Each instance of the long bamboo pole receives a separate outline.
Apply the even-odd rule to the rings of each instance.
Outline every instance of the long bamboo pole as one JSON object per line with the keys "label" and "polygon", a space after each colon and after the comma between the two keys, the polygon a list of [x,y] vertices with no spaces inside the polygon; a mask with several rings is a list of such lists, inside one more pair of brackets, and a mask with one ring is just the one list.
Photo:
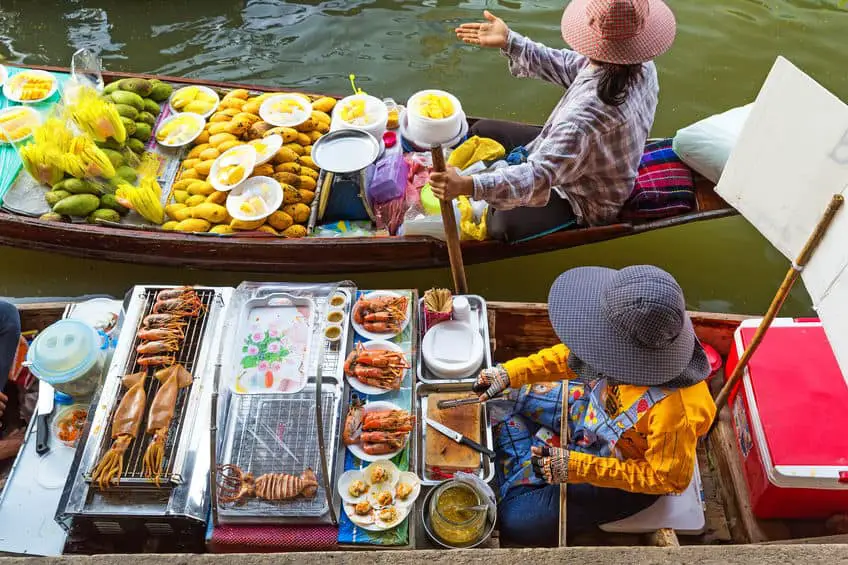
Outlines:
{"label": "long bamboo pole", "polygon": [[[443,224],[445,230],[450,264],[454,286],[455,294],[468,294],[468,288],[462,255],[458,231],[456,225],[456,220],[452,202],[446,202],[440,199],[440,208]],[[431,148],[434,172],[446,172],[446,166],[442,145],[436,145]]]}
{"label": "long bamboo pole", "polygon": [[717,396],[715,401],[717,412],[713,427],[718,420],[718,414],[727,402],[731,391],[735,388],[752,356],[759,346],[771,324],[779,312],[798,277],[822,239],[844,201],[844,197],[840,194],[835,194],[832,198],[826,210],[821,218],[793,264],[790,268],[772,301],[751,342],[741,356],[733,372]]}

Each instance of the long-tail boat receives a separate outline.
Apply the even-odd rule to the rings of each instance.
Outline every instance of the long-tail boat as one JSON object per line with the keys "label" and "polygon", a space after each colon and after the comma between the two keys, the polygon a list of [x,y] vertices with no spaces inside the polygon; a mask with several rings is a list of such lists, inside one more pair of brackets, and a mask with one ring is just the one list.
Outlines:
{"label": "long-tail boat", "polygon": [[[172,267],[255,272],[296,272],[306,274],[345,273],[419,269],[446,266],[449,262],[446,243],[436,238],[417,236],[285,239],[262,233],[229,235],[178,233],[155,230],[117,228],[112,226],[43,221],[0,208],[0,245],[57,253],[89,259]],[[461,242],[465,264],[476,264],[564,249],[699,221],[735,215],[737,211],[716,195],[710,182],[696,175],[697,210],[672,217],[566,230],[518,243],[505,243],[493,240]],[[105,82],[131,77],[154,78],[177,85],[201,85],[220,90],[244,88],[257,92],[286,91],[282,88],[133,73],[106,72],[103,76]],[[27,67],[56,72],[70,72],[67,68],[26,65]]]}
{"label": "long-tail boat", "polygon": [[[608,558],[613,560],[616,551],[632,551],[635,546],[671,546],[677,548],[673,562],[684,562],[684,552],[691,559],[713,562],[729,562],[722,546],[736,544],[749,547],[734,549],[733,562],[761,562],[775,559],[788,562],[835,562],[816,559],[837,545],[848,543],[848,516],[834,516],[827,520],[759,520],[752,512],[747,487],[740,460],[738,443],[729,414],[724,410],[709,440],[702,442],[698,449],[706,523],[703,533],[679,538],[672,530],[662,529],[648,534],[598,533],[574,537],[562,536],[560,545],[590,547],[607,546]],[[534,352],[559,342],[548,320],[546,306],[539,304],[488,302],[488,310],[493,360],[502,361]],[[203,551],[204,539],[184,540],[172,535],[153,540],[131,539],[118,534],[101,536],[96,540],[76,540],[66,546],[66,552],[154,552]],[[746,316],[692,312],[691,316],[699,339],[726,358],[733,344],[733,333]],[[63,315],[66,303],[19,304],[23,330],[41,330]],[[418,536],[420,542],[405,550],[388,553],[399,561],[419,563],[439,558],[440,552],[422,551],[433,547]],[[491,551],[500,545],[495,537],[484,547],[462,552],[476,560],[498,561],[499,556],[512,555]],[[249,553],[282,550],[274,547],[253,547],[243,544],[230,547],[206,545],[206,551]],[[540,559],[548,559],[548,549],[513,555],[509,562],[530,557],[537,551]],[[353,562],[361,558],[376,559],[375,553],[352,554],[345,561]],[[723,369],[713,377],[712,383],[716,389],[723,379]],[[651,553],[651,561],[663,558]],[[778,547],[789,544],[796,548]]]}

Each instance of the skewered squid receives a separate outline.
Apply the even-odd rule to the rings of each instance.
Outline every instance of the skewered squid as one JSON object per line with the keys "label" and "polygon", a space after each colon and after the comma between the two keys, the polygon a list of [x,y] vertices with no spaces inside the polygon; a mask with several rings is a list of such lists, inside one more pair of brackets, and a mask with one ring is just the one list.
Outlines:
{"label": "skewered squid", "polygon": [[145,372],[140,372],[127,375],[122,379],[122,383],[127,389],[116,409],[112,419],[111,436],[113,442],[110,448],[103,456],[92,474],[92,481],[96,482],[101,489],[106,489],[112,482],[116,482],[120,479],[123,469],[123,457],[132,440],[136,438],[142,422],[146,400],[145,382],[147,376]]}
{"label": "skewered squid", "polygon": [[236,502],[240,503],[249,497],[255,497],[269,501],[280,501],[292,499],[301,496],[311,498],[316,495],[318,487],[317,477],[309,467],[299,476],[277,473],[264,474],[255,479],[252,473],[246,473],[238,466],[231,464],[218,467],[218,495],[221,503]]}
{"label": "skewered squid", "polygon": [[148,415],[146,433],[153,436],[145,452],[143,459],[143,472],[145,477],[152,479],[155,484],[159,486],[166,442],[171,422],[173,418],[179,390],[188,386],[192,383],[193,377],[182,365],[178,364],[156,372],[154,376],[161,384],[151,404]]}

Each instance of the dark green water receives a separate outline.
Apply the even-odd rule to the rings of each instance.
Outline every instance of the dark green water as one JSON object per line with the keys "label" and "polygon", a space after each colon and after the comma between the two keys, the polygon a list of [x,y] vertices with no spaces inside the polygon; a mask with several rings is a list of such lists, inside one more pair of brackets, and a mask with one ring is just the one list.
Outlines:
{"label": "dark green water", "polygon": [[[71,54],[80,47],[99,47],[106,68],[262,84],[293,86],[334,93],[349,92],[348,75],[355,72],[360,86],[370,93],[402,101],[418,89],[436,87],[454,91],[470,114],[542,122],[561,94],[555,87],[536,81],[510,79],[503,59],[497,53],[466,47],[453,40],[452,29],[461,21],[476,19],[485,7],[505,19],[514,29],[553,46],[561,45],[558,28],[563,2],[535,1],[292,1],[252,0],[90,1],[0,0],[0,55],[8,60],[36,64],[69,65]],[[848,99],[848,77],[842,64],[848,11],[837,6],[837,0],[671,0],[678,22],[678,37],[672,49],[658,60],[662,97],[652,134],[666,137],[697,119],[753,100],[777,55],[785,56],[841,98]],[[491,299],[538,301],[546,298],[547,288],[558,273],[570,267],[589,264],[615,267],[650,262],[671,271],[685,289],[690,309],[754,313],[765,310],[789,263],[740,217],[681,227],[576,249],[470,267],[467,273],[472,290]],[[154,268],[70,259],[64,256],[0,248],[0,295],[69,295],[90,292],[123,293],[130,285],[142,282],[236,284],[243,280],[328,280],[324,277],[287,273],[264,276],[228,272],[224,263],[214,272]],[[450,283],[447,269],[347,276],[365,287],[426,287]],[[811,310],[806,294],[799,287],[784,308],[787,314],[806,314]]]}

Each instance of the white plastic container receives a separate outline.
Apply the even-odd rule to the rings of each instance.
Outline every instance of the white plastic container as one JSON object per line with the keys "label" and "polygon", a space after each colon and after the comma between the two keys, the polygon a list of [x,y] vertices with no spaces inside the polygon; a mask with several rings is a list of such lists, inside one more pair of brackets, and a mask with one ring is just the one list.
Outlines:
{"label": "white plastic container", "polygon": [[82,321],[66,319],[55,322],[36,337],[28,351],[26,363],[35,376],[53,386],[55,390],[64,393],[76,400],[88,398],[98,387],[102,377],[104,361],[103,338],[90,326]]}
{"label": "white plastic container", "polygon": [[[331,124],[331,132],[343,129],[356,129],[364,131],[370,134],[379,141],[387,129],[388,109],[385,102],[375,97],[365,94],[355,94],[347,97],[339,101],[334,107]],[[359,101],[365,101],[365,115],[350,121],[345,120],[342,116],[345,108]]]}
{"label": "white plastic container", "polygon": [[[460,103],[456,97],[444,91],[438,90],[423,90],[413,95],[406,104],[406,134],[415,144],[430,145],[444,144],[454,139],[461,131],[465,116]],[[433,94],[447,97],[453,106],[453,112],[450,116],[440,119],[436,119],[424,116],[419,111],[424,97],[429,94]]]}
{"label": "white plastic container", "polygon": [[460,379],[468,377],[481,366],[484,358],[485,350],[482,336],[479,331],[475,331],[467,322],[453,320],[443,322],[435,325],[427,331],[422,342],[422,357],[427,367],[436,377],[444,379]]}

